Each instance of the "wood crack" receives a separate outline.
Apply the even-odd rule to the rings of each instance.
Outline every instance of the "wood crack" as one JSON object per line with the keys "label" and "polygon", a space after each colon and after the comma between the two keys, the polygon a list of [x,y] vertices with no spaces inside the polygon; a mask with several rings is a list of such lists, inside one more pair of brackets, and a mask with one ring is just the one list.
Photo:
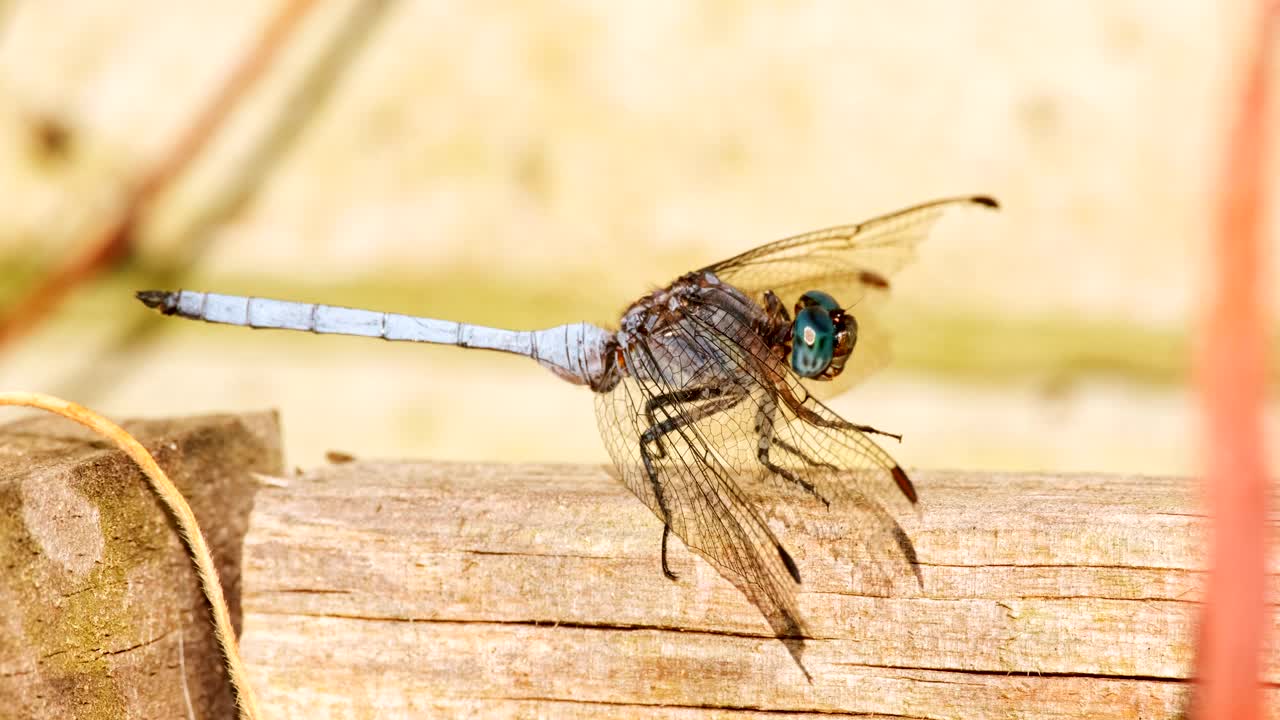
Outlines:
{"label": "wood crack", "polygon": [[[1190,682],[1190,678],[1152,675],[1134,675],[1080,672],[1007,670],[990,670],[963,668],[936,668],[856,663],[832,663],[847,667],[939,673],[951,673],[972,676],[1004,678],[1013,677],[1062,679],[1080,679],[1147,682],[1181,684]],[[906,678],[926,682],[940,682],[936,679]]]}
{"label": "wood crack", "polygon": [[501,700],[558,703],[578,705],[632,708],[659,708],[750,712],[781,716],[796,716],[827,715],[834,717],[863,717],[896,718],[903,720],[929,720],[926,716],[906,715],[883,712],[857,712],[816,709],[793,709],[771,708],[757,705],[666,703],[649,703],[578,699],[544,696],[503,696],[497,697],[485,696],[483,700]]}
{"label": "wood crack", "polygon": [[559,558],[616,561],[619,557],[596,555],[561,553],[548,553],[487,550],[471,549],[456,549],[451,552],[462,554],[486,556],[513,557],[526,557]]}
{"label": "wood crack", "polygon": [[175,628],[167,631],[157,636],[148,639],[123,648],[113,650],[101,649],[101,654],[113,656],[123,654],[160,642],[175,632],[180,630],[180,628]]}
{"label": "wood crack", "polygon": [[[279,612],[265,610],[255,613],[264,616],[276,616],[326,618],[372,622],[419,624],[443,624],[462,625],[519,626],[545,628],[558,628],[616,632],[666,632],[684,635],[704,635],[759,640],[775,640],[776,636],[766,632],[755,633],[675,626],[636,624],[589,623],[573,621],[539,620],[505,620],[450,618],[403,618],[342,613]],[[805,636],[805,640],[822,640],[822,638]]]}
{"label": "wood crack", "polygon": [[1040,569],[1059,570],[1065,569],[1076,570],[1085,570],[1102,569],[1126,571],[1145,571],[1149,570],[1178,573],[1205,574],[1205,570],[1200,569],[1143,565],[1100,564],[1046,563],[993,563],[961,564],[933,563],[921,561],[917,563],[920,567],[950,568],[970,570],[978,570],[986,568]]}

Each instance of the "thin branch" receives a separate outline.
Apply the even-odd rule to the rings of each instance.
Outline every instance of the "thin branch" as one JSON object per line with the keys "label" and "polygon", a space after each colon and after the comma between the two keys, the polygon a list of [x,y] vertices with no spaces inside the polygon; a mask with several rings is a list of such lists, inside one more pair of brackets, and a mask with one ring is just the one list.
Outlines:
{"label": "thin branch", "polygon": [[[204,254],[215,235],[213,231],[232,216],[259,191],[280,159],[306,131],[309,122],[319,115],[318,111],[331,97],[352,61],[367,45],[380,21],[393,4],[391,0],[365,0],[354,5],[288,97],[281,104],[282,109],[241,162],[202,206],[201,211],[176,232],[176,251],[158,266],[150,265],[144,271],[146,284],[157,287],[175,287]],[[124,376],[136,370],[137,363],[121,361],[126,352],[136,350],[148,341],[162,325],[162,318],[154,313],[141,312],[131,315],[110,343],[57,387],[59,394],[85,399],[119,384]]]}
{"label": "thin branch", "polygon": [[248,90],[270,65],[277,52],[313,5],[315,0],[289,0],[265,29],[254,46],[232,70],[216,93],[159,163],[144,174],[129,193],[115,218],[84,242],[84,252],[50,274],[0,320],[0,349],[28,332],[56,307],[70,292],[127,256],[137,227],[154,200],[198,155]]}

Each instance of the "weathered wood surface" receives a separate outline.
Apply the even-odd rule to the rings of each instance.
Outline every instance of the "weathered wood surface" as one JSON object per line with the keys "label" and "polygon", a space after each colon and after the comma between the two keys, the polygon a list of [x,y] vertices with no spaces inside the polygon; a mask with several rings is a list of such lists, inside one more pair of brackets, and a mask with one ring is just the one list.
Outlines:
{"label": "weathered wood surface", "polygon": [[[799,607],[812,635],[803,659],[813,681],[809,684],[753,605],[709,565],[672,540],[672,565],[682,579],[670,583],[658,570],[658,519],[600,467],[357,463],[315,470],[259,494],[245,548],[244,651],[264,707],[274,717],[765,717],[777,713],[932,718],[1178,717],[1186,699],[1204,567],[1194,482],[1131,477],[914,473],[922,496],[918,514],[901,518],[919,553],[923,590],[906,574],[878,575],[855,548],[865,519],[788,494],[770,506],[771,524],[795,557],[804,578]],[[1276,653],[1265,664],[1268,683],[1280,682]]]}
{"label": "weathered wood surface", "polygon": [[[0,426],[0,718],[232,718],[234,706],[198,580],[169,515],[152,494],[138,466],[102,438],[65,419],[43,416]],[[282,472],[278,422],[273,412],[238,416],[219,415],[170,420],[126,422],[123,426],[146,446],[192,506],[209,543],[238,624],[241,548],[257,483],[252,474]]]}

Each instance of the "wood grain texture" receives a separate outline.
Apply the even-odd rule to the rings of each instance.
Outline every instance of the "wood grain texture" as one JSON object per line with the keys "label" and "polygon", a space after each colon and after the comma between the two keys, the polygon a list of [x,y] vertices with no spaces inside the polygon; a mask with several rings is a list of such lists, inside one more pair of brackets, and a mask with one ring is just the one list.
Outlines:
{"label": "wood grain texture", "polygon": [[[897,515],[918,550],[923,589],[865,526],[865,513],[821,505],[791,492],[764,502],[771,525],[794,556],[804,579],[798,603],[811,635],[804,657],[808,683],[754,606],[709,565],[673,540],[672,567],[682,578],[670,583],[658,570],[659,521],[598,466],[356,463],[315,470],[259,494],[245,548],[244,651],[266,712],[278,717],[764,717],[779,713],[930,718],[1178,717],[1185,702],[1203,574],[1200,521],[1192,481],[1138,477],[915,473],[922,499],[917,512]],[[1280,682],[1276,652],[1264,662],[1267,683]]]}
{"label": "wood grain texture", "polygon": [[[139,468],[130,459],[93,433],[63,418],[41,417],[0,426],[0,718],[160,718],[233,716],[234,703],[198,580],[169,515],[152,494]],[[122,425],[148,448],[192,506],[210,546],[231,605],[233,622],[239,622],[240,556],[256,482],[252,474],[282,472],[278,422],[273,413],[127,422]]]}

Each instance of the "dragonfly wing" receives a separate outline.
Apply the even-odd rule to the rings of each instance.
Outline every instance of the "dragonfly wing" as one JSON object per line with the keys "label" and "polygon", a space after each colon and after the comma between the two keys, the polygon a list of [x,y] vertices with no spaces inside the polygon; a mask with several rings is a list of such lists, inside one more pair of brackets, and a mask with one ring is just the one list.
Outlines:
{"label": "dragonfly wing", "polygon": [[[890,566],[907,569],[919,579],[914,548],[888,509],[906,509],[916,502],[915,489],[902,467],[868,435],[878,431],[845,420],[809,392],[780,355],[762,352],[747,319],[723,311],[689,314],[680,331],[715,349],[721,373],[734,379],[746,399],[735,412],[720,414],[719,437],[733,438],[732,442],[720,441],[735,450],[724,453],[743,484],[764,481],[803,490],[805,485],[842,512],[852,511],[868,515],[869,525],[860,539],[869,555],[886,562],[886,575]],[[763,434],[769,466],[760,457]]]}
{"label": "dragonfly wing", "polygon": [[950,209],[962,206],[999,207],[993,199],[983,196],[969,196],[932,201],[856,224],[834,227],[779,240],[748,251],[704,268],[759,301],[766,291],[773,291],[788,307],[805,291],[820,289],[833,295],[846,308],[854,308],[867,294],[887,290],[890,277],[914,258],[916,246],[925,239],[936,222]]}
{"label": "dragonfly wing", "polygon": [[[719,395],[700,401],[662,403],[663,398],[682,389],[650,379],[625,378],[609,392],[596,395],[597,418],[605,444],[623,483],[684,541],[744,593],[766,618],[775,635],[784,640],[798,664],[805,632],[795,602],[796,568],[762,517],[732,463],[734,426],[725,424],[733,409],[703,414],[739,397]],[[646,433],[658,422],[674,428],[655,442],[647,441]]]}
{"label": "dragonfly wing", "polygon": [[813,392],[827,399],[844,391],[885,365],[890,358],[889,337],[877,319],[878,307],[887,295],[891,276],[914,259],[917,246],[926,238],[938,220],[950,209],[965,206],[998,207],[995,201],[982,195],[932,201],[853,225],[839,226],[779,240],[704,268],[762,304],[765,292],[774,292],[788,309],[805,291],[824,290],[854,314],[859,324],[859,340],[849,364],[841,375],[831,382],[805,381]]}
{"label": "dragonfly wing", "polygon": [[[853,425],[839,418],[808,393],[758,331],[757,326],[723,285],[691,298],[677,320],[620,344],[626,375],[610,391],[597,395],[597,416],[602,436],[622,482],[683,540],[731,581],[760,609],[779,638],[802,638],[805,632],[794,601],[800,571],[759,513],[758,498],[779,491],[770,479],[790,485],[760,459],[762,428],[790,449],[774,451],[781,462],[798,468],[792,477],[802,477],[822,496],[873,516],[871,527],[883,528],[892,543],[913,561],[914,553],[900,528],[877,503],[873,492],[898,485],[913,493],[905,474],[889,456]],[[800,640],[787,645],[799,663]]]}

